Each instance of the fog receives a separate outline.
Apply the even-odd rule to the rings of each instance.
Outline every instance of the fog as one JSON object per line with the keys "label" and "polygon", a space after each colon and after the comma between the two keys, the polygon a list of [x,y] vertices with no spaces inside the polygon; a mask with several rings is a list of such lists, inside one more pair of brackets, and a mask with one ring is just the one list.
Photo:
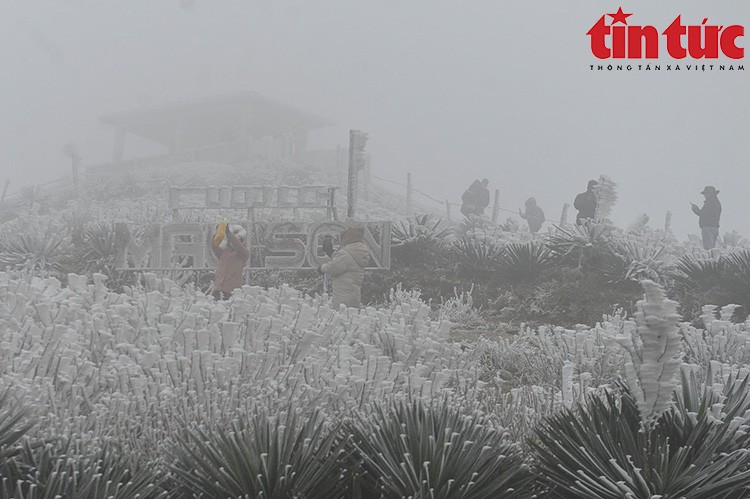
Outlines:
{"label": "fog", "polygon": [[[415,187],[439,199],[459,201],[462,191],[476,178],[487,177],[500,192],[500,207],[516,210],[532,195],[551,219],[559,218],[561,207],[585,189],[587,180],[605,174],[619,184],[619,200],[612,219],[624,227],[643,211],[651,215],[651,226],[663,226],[665,211],[673,211],[672,228],[681,236],[699,231],[689,203],[703,201],[699,193],[707,183],[718,187],[724,208],[721,232],[736,230],[750,236],[750,200],[747,195],[748,77],[746,71],[664,71],[641,71],[592,71],[589,65],[598,63],[590,53],[587,31],[602,14],[616,11],[619,4],[588,0],[519,2],[491,0],[456,1],[374,1],[126,0],[36,0],[32,2],[2,1],[0,60],[4,80],[0,94],[0,174],[11,181],[11,191],[68,174],[69,161],[62,152],[65,143],[75,142],[85,165],[111,161],[113,130],[97,120],[101,114],[241,90],[252,90],[273,99],[335,121],[337,125],[314,133],[309,148],[345,146],[350,127],[368,131],[373,174],[402,182],[411,171]],[[651,24],[663,30],[679,13],[687,23],[748,24],[750,5],[746,2],[640,2],[623,5],[633,24]],[[128,155],[138,155],[138,142],[128,143]]]}

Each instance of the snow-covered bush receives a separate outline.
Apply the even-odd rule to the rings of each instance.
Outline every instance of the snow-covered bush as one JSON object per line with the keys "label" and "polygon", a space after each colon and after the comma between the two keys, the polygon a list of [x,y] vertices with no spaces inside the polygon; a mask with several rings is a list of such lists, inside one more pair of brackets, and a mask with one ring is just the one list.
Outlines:
{"label": "snow-covered bush", "polygon": [[725,385],[701,387],[689,368],[682,371],[681,387],[676,393],[677,403],[660,416],[653,426],[643,428],[638,402],[625,384],[619,384],[618,391],[608,390],[602,395],[591,395],[584,402],[550,417],[538,429],[536,437],[530,442],[539,475],[558,497],[575,498],[623,497],[632,498],[643,497],[736,498],[745,497],[746,489],[750,484],[750,453],[745,449],[750,443],[750,435],[747,431],[750,402],[747,389],[748,378],[730,377]]}
{"label": "snow-covered bush", "polygon": [[363,462],[359,483],[365,497],[431,497],[445,499],[460,497],[532,497],[531,476],[523,462],[520,450],[487,415],[476,412],[467,415],[460,406],[438,398],[428,402],[418,399],[393,401],[386,403],[373,403],[365,415],[360,414],[344,427],[351,434],[350,441],[355,450],[354,455]]}

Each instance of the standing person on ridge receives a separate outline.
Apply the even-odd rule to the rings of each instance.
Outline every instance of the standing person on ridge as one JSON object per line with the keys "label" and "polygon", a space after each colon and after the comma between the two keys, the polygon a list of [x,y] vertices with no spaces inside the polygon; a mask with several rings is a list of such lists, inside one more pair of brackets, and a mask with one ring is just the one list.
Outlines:
{"label": "standing person on ridge", "polygon": [[597,180],[589,180],[587,187],[587,191],[577,195],[574,201],[574,206],[578,211],[576,218],[576,225],[582,225],[586,219],[593,220],[596,215],[596,211],[598,204],[598,200],[596,196],[595,189],[598,184]]}
{"label": "standing person on ridge", "polygon": [[332,285],[333,289],[332,300],[332,307],[338,309],[341,304],[351,307],[359,307],[361,303],[361,286],[364,280],[365,268],[369,260],[370,253],[363,241],[364,235],[364,226],[352,226],[342,232],[340,238],[340,248],[334,252],[330,261],[319,266],[318,272],[332,275]]}
{"label": "standing person on ridge", "polygon": [[480,184],[479,180],[475,180],[462,196],[462,200],[461,213],[467,216],[474,215],[478,216],[483,214],[485,209],[489,206],[490,200],[490,194],[487,187],[489,180],[485,177]]}
{"label": "standing person on ridge", "polygon": [[537,206],[535,198],[531,197],[525,201],[525,212],[522,212],[519,208],[519,214],[521,218],[527,220],[528,225],[531,233],[537,233],[540,229],[545,220],[545,216],[541,208]]}
{"label": "standing person on ridge", "polygon": [[703,246],[705,250],[710,250],[714,248],[719,235],[719,224],[722,208],[721,204],[718,198],[719,190],[710,185],[705,187],[701,193],[705,200],[703,205],[700,209],[696,204],[691,203],[692,211],[699,216],[699,226],[701,231]]}
{"label": "standing person on ridge", "polygon": [[245,265],[249,257],[249,251],[245,243],[247,232],[241,225],[228,225],[223,221],[217,228],[216,235],[212,241],[211,247],[218,260],[213,287],[213,295],[215,299],[220,300],[228,299],[236,288],[240,288],[244,283],[244,275]]}

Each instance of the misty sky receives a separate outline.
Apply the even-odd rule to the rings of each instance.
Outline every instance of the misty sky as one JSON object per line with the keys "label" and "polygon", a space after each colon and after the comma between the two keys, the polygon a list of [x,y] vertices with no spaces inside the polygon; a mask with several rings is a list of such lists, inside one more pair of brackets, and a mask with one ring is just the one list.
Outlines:
{"label": "misty sky", "polygon": [[0,0],[0,65],[3,85],[0,91],[0,174],[12,181],[11,189],[65,175],[70,166],[62,151],[64,143],[76,142],[86,165],[111,160],[113,131],[97,120],[104,113],[247,89],[336,121],[338,125],[317,134],[310,147],[345,146],[349,127],[369,131],[374,174],[401,181],[410,170],[416,187],[435,196],[459,201],[462,191],[474,178],[488,177],[501,194],[501,207],[516,209],[532,195],[550,218],[559,219],[561,207],[585,187],[587,180],[604,173],[618,182],[620,199],[612,218],[624,227],[642,212],[650,214],[653,226],[662,226],[666,209],[674,211],[673,227],[679,235],[697,231],[697,218],[690,212],[689,202],[701,202],[703,185],[716,184],[724,207],[721,231],[737,230],[750,237],[748,174],[748,72],[593,72],[586,32],[602,14],[623,8],[632,24],[652,24],[663,30],[679,13],[686,23],[750,24],[750,3],[737,1],[606,2],[589,0],[519,2],[495,0],[449,1],[182,0]]}

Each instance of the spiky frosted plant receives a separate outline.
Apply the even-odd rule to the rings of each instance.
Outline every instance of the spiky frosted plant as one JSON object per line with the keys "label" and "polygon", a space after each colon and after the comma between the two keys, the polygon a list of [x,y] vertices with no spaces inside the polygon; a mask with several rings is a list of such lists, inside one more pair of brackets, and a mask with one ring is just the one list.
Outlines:
{"label": "spiky frosted plant", "polygon": [[41,443],[34,445],[25,442],[21,453],[5,466],[13,480],[4,480],[0,488],[3,497],[22,499],[54,499],[63,497],[101,499],[153,499],[167,497],[167,491],[161,488],[162,479],[147,466],[132,465],[126,452],[122,449],[106,445],[98,449],[80,448],[78,439],[65,442]]}
{"label": "spiky frosted plant", "polygon": [[536,431],[536,438],[530,440],[537,473],[550,490],[550,496],[573,499],[613,497],[632,498],[675,497],[695,499],[743,498],[750,483],[750,454],[746,449],[749,443],[747,412],[750,408],[748,393],[748,378],[730,377],[722,388],[711,386],[711,374],[703,386],[697,382],[693,373],[687,369],[682,372],[682,383],[676,394],[676,402],[651,426],[643,428],[639,404],[626,384],[620,383],[617,390],[607,390],[601,395],[592,395],[572,409],[564,409],[544,422]]}
{"label": "spiky frosted plant", "polygon": [[598,180],[598,184],[595,189],[597,200],[597,205],[595,217],[596,220],[604,220],[610,217],[612,209],[616,203],[618,198],[617,193],[617,184],[607,176],[601,175]]}
{"label": "spiky frosted plant", "polygon": [[460,498],[465,497],[531,497],[530,476],[524,464],[518,446],[510,442],[488,417],[480,413],[466,415],[459,406],[440,399],[427,402],[419,399],[373,403],[367,415],[361,414],[348,422],[344,429],[351,435],[350,443],[354,448],[354,454],[362,460],[362,472],[360,484],[364,497]]}
{"label": "spiky frosted plant", "polygon": [[188,497],[211,499],[235,497],[250,498],[337,498],[343,496],[342,468],[339,456],[344,442],[337,441],[337,427],[329,428],[316,411],[306,418],[292,411],[274,415],[259,409],[252,417],[236,421],[231,428],[213,430],[189,430],[174,449],[177,460],[172,468],[179,482],[179,489]]}
{"label": "spiky frosted plant", "polygon": [[0,391],[0,463],[4,463],[9,459],[21,452],[19,443],[28,430],[33,427],[33,423],[28,420],[28,410],[24,407],[19,406],[18,402],[15,398],[11,389],[7,387],[3,387]]}
{"label": "spiky frosted plant", "polygon": [[645,280],[642,283],[646,298],[637,302],[637,311],[635,315],[636,328],[624,328],[624,333],[615,338],[628,352],[630,359],[625,364],[627,380],[631,390],[637,402],[643,425],[652,424],[665,411],[671,406],[673,393],[676,383],[676,376],[680,368],[682,357],[679,325],[680,317],[677,313],[677,303],[667,299],[661,287],[653,281]]}

